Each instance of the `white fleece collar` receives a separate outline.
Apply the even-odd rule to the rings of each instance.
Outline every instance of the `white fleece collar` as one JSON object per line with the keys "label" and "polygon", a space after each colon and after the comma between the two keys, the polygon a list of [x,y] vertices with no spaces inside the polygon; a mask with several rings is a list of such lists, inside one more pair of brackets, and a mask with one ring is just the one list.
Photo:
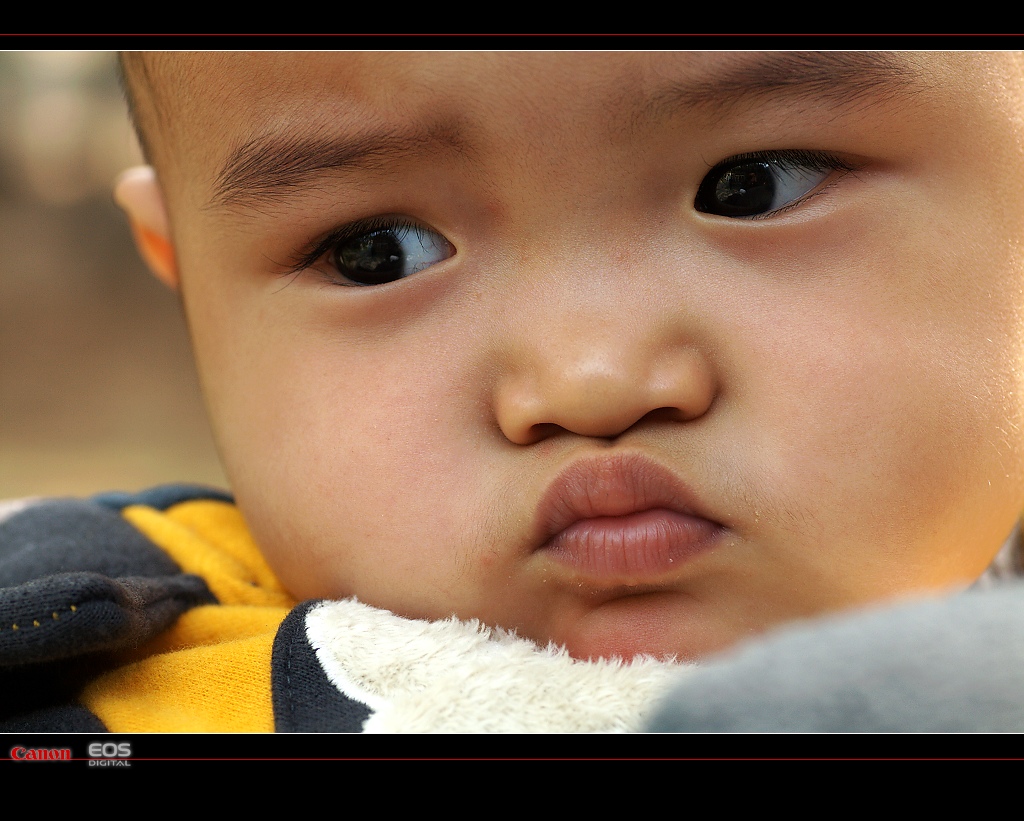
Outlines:
{"label": "white fleece collar", "polygon": [[306,618],[307,636],[329,680],[345,695],[367,704],[372,711],[363,728],[367,733],[562,733],[627,732],[640,730],[654,705],[686,667],[643,657],[628,663],[612,661],[579,662],[555,646],[543,648],[507,632],[452,618],[433,622],[406,619],[351,599],[325,602],[311,609]]}

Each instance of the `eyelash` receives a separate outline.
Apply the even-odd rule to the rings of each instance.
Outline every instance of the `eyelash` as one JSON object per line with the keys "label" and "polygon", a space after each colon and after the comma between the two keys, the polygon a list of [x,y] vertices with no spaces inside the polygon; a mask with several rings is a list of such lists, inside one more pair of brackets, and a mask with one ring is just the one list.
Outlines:
{"label": "eyelash", "polygon": [[815,172],[840,172],[844,175],[856,171],[857,167],[829,152],[812,150],[768,150],[735,155],[712,166],[701,181],[694,204],[696,210],[718,216],[749,220],[768,219],[797,207],[830,187],[836,180],[829,183],[827,178],[790,202],[772,210],[761,213],[746,215],[734,215],[714,214],[710,209],[701,207],[700,199],[709,181],[731,169],[747,163],[770,163],[783,172],[793,172],[803,170]]}
{"label": "eyelash", "polygon": [[[415,230],[421,228],[419,224],[406,218],[385,216],[375,216],[341,226],[332,231],[314,244],[299,252],[297,257],[290,261],[287,269],[281,276],[292,276],[312,266],[329,252],[344,243],[366,234],[378,231],[389,230],[397,232]],[[332,276],[332,283],[336,281]],[[347,285],[351,283],[337,283]]]}

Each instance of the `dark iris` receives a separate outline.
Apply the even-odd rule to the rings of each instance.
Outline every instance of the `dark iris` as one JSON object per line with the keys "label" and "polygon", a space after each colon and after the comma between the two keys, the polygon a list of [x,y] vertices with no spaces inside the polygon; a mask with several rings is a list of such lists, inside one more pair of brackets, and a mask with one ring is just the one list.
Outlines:
{"label": "dark iris", "polygon": [[772,208],[776,193],[776,182],[771,162],[764,161],[748,161],[716,167],[704,179],[699,187],[695,201],[695,208],[699,211],[721,216],[733,217],[752,216],[769,212]]}
{"label": "dark iris", "polygon": [[392,230],[380,230],[358,236],[341,243],[335,251],[335,263],[342,274],[349,279],[359,284],[370,285],[382,284],[402,278],[405,272],[405,255],[400,237]]}

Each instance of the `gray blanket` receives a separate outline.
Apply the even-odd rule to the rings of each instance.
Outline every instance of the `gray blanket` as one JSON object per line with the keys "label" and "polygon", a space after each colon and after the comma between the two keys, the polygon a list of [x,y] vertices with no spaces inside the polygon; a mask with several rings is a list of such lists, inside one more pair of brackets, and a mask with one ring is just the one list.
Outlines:
{"label": "gray blanket", "polygon": [[1024,582],[1004,582],[989,589],[976,589],[947,598],[914,602],[857,614],[795,624],[768,636],[736,647],[682,678],[647,725],[650,732],[844,732],[875,733],[1024,732]]}

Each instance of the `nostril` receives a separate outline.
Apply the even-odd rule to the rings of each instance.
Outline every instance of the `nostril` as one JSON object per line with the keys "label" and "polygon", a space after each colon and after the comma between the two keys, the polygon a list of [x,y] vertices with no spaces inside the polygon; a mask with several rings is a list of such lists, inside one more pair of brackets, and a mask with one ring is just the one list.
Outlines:
{"label": "nostril", "polygon": [[567,432],[565,428],[553,423],[539,423],[531,426],[528,432],[528,440],[524,444],[535,444],[539,442]]}
{"label": "nostril", "polygon": [[680,409],[666,406],[654,409],[644,416],[637,424],[645,422],[677,422],[686,421],[686,416]]}
{"label": "nostril", "polygon": [[644,416],[638,423],[643,422],[668,422],[677,423],[694,421],[706,415],[710,408],[710,403],[698,412],[685,410],[681,408],[668,406],[656,408]]}

